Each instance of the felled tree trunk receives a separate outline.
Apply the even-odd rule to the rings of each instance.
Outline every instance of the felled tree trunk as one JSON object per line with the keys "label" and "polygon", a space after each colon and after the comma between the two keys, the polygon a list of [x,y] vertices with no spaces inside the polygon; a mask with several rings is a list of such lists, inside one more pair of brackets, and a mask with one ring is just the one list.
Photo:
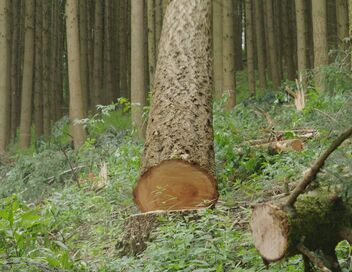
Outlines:
{"label": "felled tree trunk", "polygon": [[[272,262],[277,261],[285,257],[294,255],[300,253],[304,255],[306,271],[310,271],[310,263],[312,263],[322,271],[340,271],[335,251],[336,244],[342,240],[348,240],[351,244],[352,240],[352,198],[343,199],[334,194],[322,191],[302,194],[310,183],[314,180],[317,174],[330,154],[335,150],[346,140],[352,136],[352,126],[339,136],[329,147],[312,165],[305,173],[305,175],[292,192],[285,200],[280,203],[267,203],[256,205],[253,210],[251,222],[252,234],[255,246],[258,250],[262,257],[267,262]],[[319,251],[323,253],[323,258],[319,258],[313,251]]]}
{"label": "felled tree trunk", "polygon": [[333,252],[338,242],[345,239],[347,231],[352,227],[352,201],[344,201],[340,198],[326,194],[318,194],[314,195],[306,194],[301,196],[296,202],[294,210],[277,204],[267,203],[255,206],[252,215],[251,226],[254,243],[262,257],[269,262],[277,261],[285,257],[291,256],[300,253],[297,246],[301,244],[313,251],[319,249],[328,255]]}
{"label": "felled tree trunk", "polygon": [[134,200],[142,212],[157,210],[173,210],[197,208],[208,206],[216,201],[218,197],[215,178],[212,118],[212,85],[210,29],[211,0],[178,0],[169,2],[164,20],[153,90],[151,108],[147,128],[145,145],[139,180],[134,190]]}

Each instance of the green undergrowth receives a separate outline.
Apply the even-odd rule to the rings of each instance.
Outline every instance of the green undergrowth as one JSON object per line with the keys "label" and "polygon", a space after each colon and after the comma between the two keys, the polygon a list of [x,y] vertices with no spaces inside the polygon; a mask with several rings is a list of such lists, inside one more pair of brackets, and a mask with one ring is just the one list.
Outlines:
{"label": "green undergrowth", "polygon": [[[14,151],[0,163],[0,270],[9,271],[203,271],[262,271],[267,270],[252,244],[248,224],[252,204],[271,199],[274,195],[283,194],[301,178],[304,171],[327,147],[332,140],[352,123],[352,89],[351,78],[338,76],[340,82],[330,91],[323,94],[310,89],[307,95],[305,110],[297,112],[291,99],[282,92],[261,91],[255,98],[245,99],[230,113],[223,112],[226,97],[214,104],[214,132],[216,156],[216,167],[220,198],[216,209],[204,212],[199,220],[165,221],[153,234],[146,250],[139,256],[120,256],[115,246],[123,227],[124,219],[137,211],[132,199],[132,188],[137,178],[143,144],[135,139],[133,130],[129,129],[128,104],[124,99],[117,110],[115,105],[100,108],[100,113],[82,121],[87,127],[89,137],[77,153],[71,149],[68,134],[68,119],[63,117],[55,126],[50,140],[39,142],[30,155]],[[320,134],[306,143],[303,151],[271,155],[264,149],[250,147],[245,141],[269,137],[265,130],[268,126],[267,119],[258,111],[258,107],[270,116],[275,130],[287,130],[285,137],[294,138],[293,129],[302,128],[316,129]],[[321,186],[331,189],[347,198],[352,192],[352,180],[351,173],[352,149],[350,140],[331,156],[312,187]],[[302,259],[298,256],[270,265],[269,271],[303,271]],[[351,269],[351,248],[345,241],[336,248],[344,271]],[[71,168],[76,169],[73,176]]]}

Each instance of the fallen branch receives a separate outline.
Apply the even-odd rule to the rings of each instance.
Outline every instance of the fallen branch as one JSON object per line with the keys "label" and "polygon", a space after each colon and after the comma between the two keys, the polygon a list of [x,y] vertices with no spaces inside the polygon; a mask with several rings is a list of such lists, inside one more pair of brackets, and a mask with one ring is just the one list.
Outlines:
{"label": "fallen branch", "polygon": [[312,252],[302,244],[298,244],[297,248],[302,254],[308,258],[310,262],[314,264],[320,271],[325,272],[330,272],[332,271],[325,266],[323,261],[313,252]]}
{"label": "fallen branch", "polygon": [[303,178],[300,182],[296,187],[287,200],[286,205],[287,206],[293,206],[297,199],[300,194],[303,193],[306,188],[315,178],[317,174],[321,168],[324,164],[326,159],[330,156],[330,154],[334,151],[347,139],[352,136],[352,127],[346,131],[339,136],[319,158],[315,162],[311,167],[305,174]]}

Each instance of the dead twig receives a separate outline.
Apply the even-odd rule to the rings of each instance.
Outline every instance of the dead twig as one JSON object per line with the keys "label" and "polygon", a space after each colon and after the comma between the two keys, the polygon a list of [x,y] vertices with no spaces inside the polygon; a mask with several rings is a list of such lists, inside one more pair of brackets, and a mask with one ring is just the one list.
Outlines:
{"label": "dead twig", "polygon": [[302,244],[298,244],[297,248],[302,254],[308,258],[310,262],[314,264],[319,270],[319,271],[326,272],[330,272],[332,271],[325,266],[323,261],[317,256]]}

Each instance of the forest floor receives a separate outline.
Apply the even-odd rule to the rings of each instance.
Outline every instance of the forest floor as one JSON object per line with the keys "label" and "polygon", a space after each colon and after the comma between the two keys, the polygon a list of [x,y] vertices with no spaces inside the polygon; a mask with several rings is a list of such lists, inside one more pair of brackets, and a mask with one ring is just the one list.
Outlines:
{"label": "forest floor", "polygon": [[[297,111],[292,100],[283,91],[259,93],[256,98],[243,99],[230,114],[223,111],[224,100],[214,103],[214,139],[215,143],[218,186],[220,197],[215,209],[203,212],[199,220],[167,220],[152,233],[147,249],[139,256],[121,256],[116,244],[122,232],[124,220],[130,215],[138,212],[132,200],[132,188],[137,178],[143,144],[134,139],[127,115],[128,103],[121,99],[117,111],[113,105],[100,108],[102,113],[85,120],[89,133],[89,138],[78,153],[69,148],[67,119],[60,120],[53,129],[53,134],[49,141],[38,142],[25,152],[21,152],[15,148],[0,161],[0,271],[200,271],[264,271],[266,268],[252,243],[248,224],[253,204],[280,197],[289,191],[302,174],[336,136],[352,124],[352,85],[350,80],[333,82],[330,92],[322,94],[309,89],[306,98],[304,111]],[[347,194],[352,192],[352,143],[348,141],[330,157],[313,186],[327,186],[333,190],[339,190]],[[271,137],[266,130],[270,118],[275,130],[284,130],[286,139],[295,138],[294,129],[301,128],[315,129],[319,134],[305,141],[303,151],[269,154],[267,149],[250,146],[247,140]],[[304,271],[300,255],[269,266],[269,271]],[[347,242],[341,242],[336,249],[343,271],[352,271],[352,249]],[[71,168],[75,169],[73,176]]]}

